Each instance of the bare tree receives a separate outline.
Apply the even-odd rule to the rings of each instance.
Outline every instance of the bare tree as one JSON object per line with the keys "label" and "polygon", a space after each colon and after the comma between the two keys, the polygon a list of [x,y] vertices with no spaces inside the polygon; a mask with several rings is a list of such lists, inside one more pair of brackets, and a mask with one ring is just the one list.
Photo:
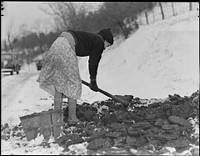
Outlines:
{"label": "bare tree", "polygon": [[87,9],[88,8],[86,4],[78,2],[60,2],[56,3],[49,3],[47,4],[50,10],[48,10],[44,8],[39,8],[47,14],[53,16],[56,24],[56,29],[61,31],[63,30],[70,29],[74,28],[73,29],[79,30],[81,29],[79,23],[79,14],[81,13],[85,14]]}
{"label": "bare tree", "polygon": [[45,9],[43,8],[39,8],[47,14],[53,16],[56,24],[60,26],[57,27],[61,29],[63,28],[65,29],[69,27],[68,13],[68,9],[65,4],[64,2],[55,3],[57,2],[53,3],[49,3],[47,4],[50,9],[50,10]]}
{"label": "bare tree", "polygon": [[147,11],[145,11],[146,23],[149,24],[148,18],[148,14]]}
{"label": "bare tree", "polygon": [[60,12],[58,4],[60,3],[55,3],[56,2],[52,3],[47,3],[47,5],[48,9],[47,9],[43,7],[38,8],[48,15],[49,15],[53,17],[56,24],[54,27],[57,31],[63,23],[66,24],[65,22],[64,15],[62,12]]}
{"label": "bare tree", "polygon": [[13,28],[13,22],[14,24],[13,20],[10,20],[9,24],[8,24],[6,33],[8,45],[11,51],[12,53],[13,51],[12,41],[14,37]]}
{"label": "bare tree", "polygon": [[4,49],[7,53],[9,51],[8,44],[6,40],[2,40],[4,41],[1,41],[1,46],[2,44],[1,49],[1,53]]}
{"label": "bare tree", "polygon": [[170,3],[172,4],[172,8],[173,16],[175,16],[174,3],[175,2]]}
{"label": "bare tree", "polygon": [[189,2],[189,11],[193,10],[192,9],[192,2]]}
{"label": "bare tree", "polygon": [[162,18],[164,21],[164,13],[163,8],[161,2],[159,2],[159,4],[161,11]]}
{"label": "bare tree", "polygon": [[74,5],[72,5],[74,4],[70,2],[68,3],[64,3],[65,6],[67,6],[65,7],[69,9],[68,14],[68,19],[72,25],[72,26],[76,26],[77,18],[77,13]]}

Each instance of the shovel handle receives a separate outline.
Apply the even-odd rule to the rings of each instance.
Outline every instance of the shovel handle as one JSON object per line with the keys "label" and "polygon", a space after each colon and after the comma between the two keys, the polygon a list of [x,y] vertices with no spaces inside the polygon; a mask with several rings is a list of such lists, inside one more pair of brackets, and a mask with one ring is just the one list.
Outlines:
{"label": "shovel handle", "polygon": [[[111,98],[117,102],[127,105],[129,104],[129,102],[124,100],[109,93],[99,88],[98,89],[97,91]],[[82,83],[87,86],[90,87],[90,84],[87,82],[83,80],[82,79]]]}

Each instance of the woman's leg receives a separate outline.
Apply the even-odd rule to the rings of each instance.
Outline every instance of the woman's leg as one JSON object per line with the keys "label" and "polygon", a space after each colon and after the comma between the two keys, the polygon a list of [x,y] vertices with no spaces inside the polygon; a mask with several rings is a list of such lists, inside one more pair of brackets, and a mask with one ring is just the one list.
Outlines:
{"label": "woman's leg", "polygon": [[[63,94],[57,91],[56,87],[55,89],[54,104],[54,111],[59,110],[61,111],[62,109],[62,98]],[[57,113],[55,112],[53,117],[53,121],[54,125],[61,124],[62,126],[63,120],[63,116],[62,112]],[[60,136],[61,132],[62,134],[62,130],[61,126],[56,126],[54,127],[53,128],[53,135],[55,139]]]}
{"label": "woman's leg", "polygon": [[54,103],[54,110],[61,110],[62,108],[62,93],[58,92],[56,88],[55,89]]}
{"label": "woman's leg", "polygon": [[68,112],[68,120],[71,121],[78,121],[78,119],[76,115],[76,109],[77,99],[69,98],[68,96],[68,105],[69,103]]}

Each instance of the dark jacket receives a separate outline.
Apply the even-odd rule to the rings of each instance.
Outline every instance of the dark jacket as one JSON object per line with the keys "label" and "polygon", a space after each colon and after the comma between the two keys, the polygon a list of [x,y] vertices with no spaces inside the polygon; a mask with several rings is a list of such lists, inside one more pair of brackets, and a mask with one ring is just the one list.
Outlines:
{"label": "dark jacket", "polygon": [[98,66],[100,60],[102,55],[102,53],[104,49],[104,41],[102,37],[98,34],[91,33],[87,32],[80,31],[68,30],[73,36],[75,40],[75,49],[76,55],[81,57],[88,56],[89,56],[89,60],[88,65],[89,63],[89,69],[90,77],[92,78],[96,78]]}

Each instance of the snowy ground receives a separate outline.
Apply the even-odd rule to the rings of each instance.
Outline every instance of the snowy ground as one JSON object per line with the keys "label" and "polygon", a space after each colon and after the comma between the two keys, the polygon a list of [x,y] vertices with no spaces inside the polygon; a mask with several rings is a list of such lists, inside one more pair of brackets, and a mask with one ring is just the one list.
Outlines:
{"label": "snowy ground", "polygon": [[[158,22],[152,25],[141,26],[139,30],[119,45],[114,45],[110,49],[106,50],[99,65],[97,81],[99,88],[111,93],[121,95],[129,94],[135,97],[146,98],[164,98],[171,94],[177,93],[182,96],[188,96],[199,89],[199,19],[195,10],[190,12],[190,13],[170,18],[166,20]],[[39,74],[34,63],[29,66],[24,66],[20,74],[11,76],[3,74],[2,77],[1,110],[1,124],[7,123],[14,126],[20,123],[19,117],[25,115],[30,114],[34,112],[38,112],[52,108],[53,97],[48,94],[39,88],[36,80]],[[63,149],[55,144],[50,148],[45,148],[36,145],[42,143],[40,138],[29,143],[25,140],[21,140],[21,143],[26,143],[28,146],[18,149],[15,143],[20,141],[13,138],[7,141],[3,140],[1,143],[1,154],[60,154]],[[108,99],[109,98],[99,93],[95,93],[85,86],[83,86],[82,96],[80,102],[84,101],[91,102]],[[88,64],[87,65],[88,58],[82,58],[80,61],[80,72],[83,80],[89,81]],[[83,144],[70,147],[80,151],[80,154],[84,154],[85,146]]]}

